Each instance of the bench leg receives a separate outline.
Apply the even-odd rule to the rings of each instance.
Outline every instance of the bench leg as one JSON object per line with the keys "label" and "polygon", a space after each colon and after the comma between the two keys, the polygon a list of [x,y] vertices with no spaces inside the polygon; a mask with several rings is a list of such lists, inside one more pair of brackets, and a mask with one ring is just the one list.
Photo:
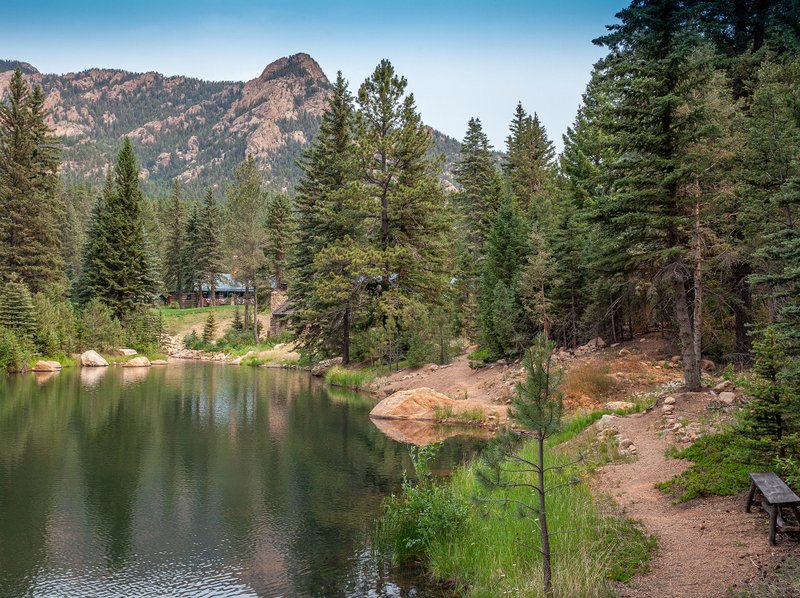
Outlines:
{"label": "bench leg", "polygon": [[745,507],[745,512],[750,512],[754,497],[756,489],[756,484],[753,482],[751,485],[748,495]]}
{"label": "bench leg", "polygon": [[769,533],[769,541],[770,545],[775,546],[776,544],[776,532],[778,513],[779,510],[777,506],[769,505],[768,509],[770,514]]}

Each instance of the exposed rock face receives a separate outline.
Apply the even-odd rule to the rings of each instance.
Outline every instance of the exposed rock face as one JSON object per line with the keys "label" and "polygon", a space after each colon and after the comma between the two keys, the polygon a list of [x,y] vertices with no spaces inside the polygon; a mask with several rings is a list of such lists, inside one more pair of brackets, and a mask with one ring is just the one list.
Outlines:
{"label": "exposed rock face", "polygon": [[89,350],[80,355],[80,365],[84,367],[102,367],[110,365],[100,354],[93,350]]}
{"label": "exposed rock face", "polygon": [[40,360],[36,362],[36,363],[33,369],[34,372],[51,372],[60,371],[62,368],[61,364],[56,361]]}
{"label": "exposed rock face", "polygon": [[370,413],[370,417],[375,418],[433,421],[437,419],[436,409],[449,409],[453,411],[457,409],[459,402],[429,388],[422,387],[414,389],[399,391],[384,399],[375,406]]}
{"label": "exposed rock face", "polygon": [[148,358],[144,356],[139,356],[132,359],[122,364],[125,367],[149,367],[152,365]]}
{"label": "exposed rock face", "polygon": [[[153,183],[167,185],[174,177],[184,182],[195,181],[204,185],[220,183],[220,177],[230,177],[235,166],[249,154],[254,156],[275,189],[287,186],[286,167],[291,168],[303,147],[315,136],[331,87],[322,69],[308,54],[298,54],[273,61],[259,76],[247,82],[211,82],[181,76],[167,77],[155,72],[139,73],[99,68],[61,75],[41,74],[28,64],[22,69],[31,84],[40,85],[48,96],[45,105],[49,112],[47,121],[57,136],[69,139],[63,151],[64,171],[101,181],[105,169],[112,163],[122,135],[131,136],[144,174]],[[0,60],[0,100],[5,96],[16,62]],[[276,164],[282,174],[269,175]]]}

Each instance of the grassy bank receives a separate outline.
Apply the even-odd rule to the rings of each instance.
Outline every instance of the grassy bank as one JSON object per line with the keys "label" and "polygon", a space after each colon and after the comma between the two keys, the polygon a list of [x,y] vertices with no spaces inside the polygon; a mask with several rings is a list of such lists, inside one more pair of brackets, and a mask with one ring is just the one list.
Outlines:
{"label": "grassy bank", "polygon": [[[482,463],[477,460],[460,469],[438,490],[428,482],[415,486],[407,484],[402,495],[387,500],[388,516],[379,527],[378,536],[384,546],[394,547],[395,554],[416,557],[427,566],[432,576],[458,589],[459,594],[475,597],[515,596],[542,597],[542,574],[538,528],[535,517],[521,516],[515,502],[505,508],[491,501],[504,498],[531,504],[532,488],[523,487],[489,493],[480,483],[476,474]],[[627,582],[635,573],[647,570],[656,540],[646,535],[640,525],[623,517],[610,500],[594,498],[585,480],[587,473],[600,464],[620,457],[615,446],[598,445],[592,432],[579,437],[581,432],[602,416],[604,411],[578,416],[565,424],[561,433],[550,442],[547,458],[547,466],[573,463],[578,452],[591,454],[580,463],[548,473],[548,486],[555,489],[548,496],[548,521],[553,552],[553,585],[556,596],[612,596],[614,582]],[[529,440],[520,451],[525,459],[535,459],[535,443]],[[525,473],[514,480],[520,482],[533,482],[532,474]]]}
{"label": "grassy bank", "polygon": [[365,368],[359,369],[350,369],[338,366],[334,366],[327,371],[324,380],[326,385],[356,390],[361,390],[366,389],[375,378],[377,374],[374,370]]}

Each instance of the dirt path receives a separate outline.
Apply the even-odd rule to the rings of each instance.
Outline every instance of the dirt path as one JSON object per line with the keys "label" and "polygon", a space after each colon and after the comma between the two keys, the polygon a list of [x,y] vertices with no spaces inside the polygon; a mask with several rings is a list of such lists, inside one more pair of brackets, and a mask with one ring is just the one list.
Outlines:
{"label": "dirt path", "polygon": [[[735,588],[767,567],[790,548],[790,542],[773,549],[767,542],[766,517],[761,513],[743,513],[744,494],[728,497],[699,498],[680,505],[673,504],[670,497],[654,487],[655,483],[666,480],[679,473],[687,466],[686,462],[665,457],[670,441],[659,436],[661,414],[659,408],[651,412],[618,419],[620,438],[629,437],[639,450],[636,461],[605,466],[597,475],[596,482],[599,489],[614,497],[627,516],[644,522],[648,532],[657,536],[660,547],[648,573],[636,577],[628,584],[619,586],[619,595],[625,597],[682,597],[693,596],[708,597],[727,596],[729,588]],[[676,414],[691,416],[697,409],[697,405],[686,405],[678,401]]]}

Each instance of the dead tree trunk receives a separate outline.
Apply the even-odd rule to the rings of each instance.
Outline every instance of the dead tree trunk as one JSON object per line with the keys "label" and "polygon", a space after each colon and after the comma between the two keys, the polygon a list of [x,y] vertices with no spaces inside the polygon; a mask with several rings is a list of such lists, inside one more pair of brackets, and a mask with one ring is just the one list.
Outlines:
{"label": "dead tree trunk", "polygon": [[689,310],[685,277],[681,273],[676,271],[673,275],[673,290],[676,318],[678,324],[679,340],[683,362],[684,378],[686,389],[691,392],[700,391],[700,375],[699,360],[695,354],[695,350],[692,320]]}

